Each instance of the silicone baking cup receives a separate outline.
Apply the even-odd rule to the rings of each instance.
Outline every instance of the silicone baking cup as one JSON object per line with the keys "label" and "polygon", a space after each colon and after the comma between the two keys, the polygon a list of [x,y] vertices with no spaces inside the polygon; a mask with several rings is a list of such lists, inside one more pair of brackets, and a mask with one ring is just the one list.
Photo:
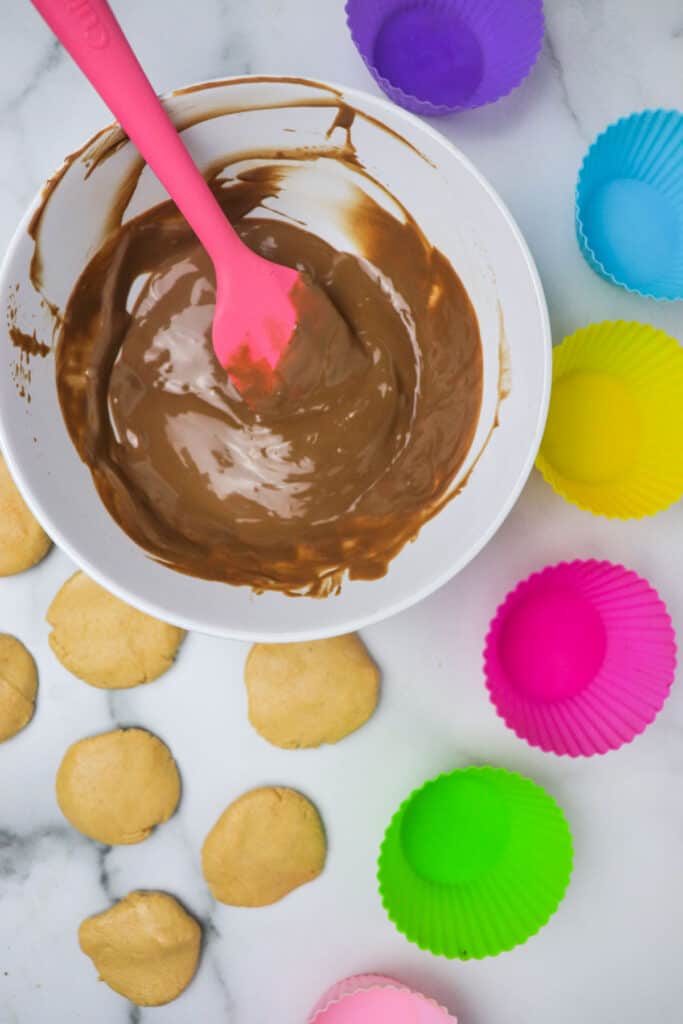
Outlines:
{"label": "silicone baking cup", "polygon": [[347,979],[337,984],[322,997],[309,1018],[309,1024],[449,1024],[457,1024],[457,1020],[434,1001],[411,990],[393,979],[375,975],[364,975]]}
{"label": "silicone baking cup", "polygon": [[531,576],[508,595],[492,623],[485,648],[485,670],[490,697],[499,715],[520,738],[546,751],[573,756],[602,754],[628,743],[652,722],[669,694],[676,668],[676,639],[666,606],[647,581],[621,566],[592,560],[561,563]]}
{"label": "silicone baking cup", "polygon": [[519,85],[534,66],[542,45],[544,24],[542,0],[410,0],[346,0],[347,19],[352,38],[374,79],[392,101],[416,113],[435,116],[484,105],[500,99]]}
{"label": "silicone baking cup", "polygon": [[389,825],[380,851],[378,879],[383,906],[398,930],[424,950],[450,958],[471,959],[495,955],[526,941],[547,922],[561,901],[569,881],[572,864],[572,843],[568,825],[558,805],[534,782],[496,767],[473,767],[443,775],[426,783],[403,803]]}
{"label": "silicone baking cup", "polygon": [[641,323],[616,321],[595,324],[568,337],[553,352],[553,384],[547,424],[536,465],[546,480],[560,495],[581,508],[604,516],[626,519],[651,515],[669,506],[683,496],[683,350],[677,341],[663,332]]}
{"label": "silicone baking cup", "polygon": [[576,225],[578,241],[585,258],[595,271],[612,282],[634,292],[656,299],[683,299],[683,114],[676,110],[648,110],[622,119],[608,127],[590,147],[580,171],[576,194]]}

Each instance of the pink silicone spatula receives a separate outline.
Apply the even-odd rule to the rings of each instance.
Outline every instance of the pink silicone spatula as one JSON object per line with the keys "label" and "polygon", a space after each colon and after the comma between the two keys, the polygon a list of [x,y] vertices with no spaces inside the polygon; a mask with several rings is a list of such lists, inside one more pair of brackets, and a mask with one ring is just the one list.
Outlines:
{"label": "pink silicone spatula", "polygon": [[251,251],[235,232],[182,141],[133,52],[106,0],[32,0],[33,4],[74,59],[171,196],[211,258],[215,269],[217,293],[212,335],[215,354],[223,367],[237,371],[233,377],[239,385],[239,368],[254,366],[274,370],[298,326],[298,315],[291,293],[304,282],[297,271],[272,263]]}

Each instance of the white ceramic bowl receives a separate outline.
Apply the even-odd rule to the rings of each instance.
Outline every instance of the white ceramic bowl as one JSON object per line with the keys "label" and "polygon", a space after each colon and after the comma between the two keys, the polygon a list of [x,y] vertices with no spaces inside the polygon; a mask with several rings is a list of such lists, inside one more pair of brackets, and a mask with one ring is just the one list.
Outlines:
{"label": "white ceramic bowl", "polygon": [[[182,575],[153,561],[111,520],[67,434],[56,397],[54,355],[31,359],[30,405],[16,386],[18,351],[6,339],[0,362],[0,439],[10,468],[29,505],[50,535],[86,572],[117,595],[148,612],[189,629],[244,639],[290,640],[319,638],[352,630],[407,608],[446,582],[476,555],[504,520],[528,477],[541,439],[547,409],[550,375],[550,329],[542,288],[531,255],[513,219],[497,195],[467,159],[430,126],[384,100],[335,85],[350,105],[371,116],[356,119],[352,138],[364,166],[408,208],[430,240],[450,259],[466,287],[478,315],[484,351],[484,397],[476,438],[454,488],[484,450],[465,487],[392,562],[387,576],[374,582],[345,581],[340,594],[323,599],[293,598],[276,593],[254,594],[250,590]],[[335,112],[315,102],[330,96],[321,83],[261,77],[211,83],[207,89],[167,97],[167,106],[176,120],[205,114],[211,118],[184,131],[184,136],[200,166],[235,151],[322,144]],[[61,179],[49,203],[43,226],[44,293],[62,308],[76,279],[99,242],[111,192],[136,155],[128,143],[86,177],[88,148]],[[0,300],[5,309],[14,295],[19,327],[49,339],[52,322],[28,280],[33,244],[26,231],[39,196],[12,238],[0,276]],[[307,218],[314,229],[337,245],[349,244],[328,208],[302,192],[282,200],[283,207]],[[132,215],[164,199],[163,190],[146,168],[127,212]],[[502,342],[510,349],[512,389],[500,409],[500,424],[484,447],[497,413]],[[391,127],[405,142],[384,132],[371,118]]]}

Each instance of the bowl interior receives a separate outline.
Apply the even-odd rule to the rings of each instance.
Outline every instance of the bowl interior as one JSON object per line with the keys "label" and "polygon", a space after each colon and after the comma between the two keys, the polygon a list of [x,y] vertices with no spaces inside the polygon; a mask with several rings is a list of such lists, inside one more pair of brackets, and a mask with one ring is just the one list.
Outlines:
{"label": "bowl interior", "polygon": [[[274,593],[254,594],[250,590],[184,576],[153,561],[122,532],[105,509],[65,430],[56,396],[53,355],[29,357],[6,340],[0,376],[0,438],[11,469],[30,506],[54,539],[93,577],[129,602],[181,626],[240,638],[296,639],[338,634],[405,608],[438,587],[468,562],[502,522],[526,480],[540,441],[548,400],[550,349],[547,312],[537,272],[519,231],[499,199],[468,161],[433,129],[384,101],[350,89],[340,89],[343,100],[360,112],[352,128],[353,143],[363,167],[413,215],[429,239],[452,261],[469,294],[479,319],[484,355],[484,396],[476,437],[453,488],[468,478],[463,489],[394,560],[386,577],[373,582],[345,581],[340,594],[325,599],[293,598]],[[167,106],[178,123],[198,122],[184,130],[184,138],[201,167],[229,155],[326,146],[340,95],[323,84],[293,80],[250,78],[229,80],[167,98]],[[53,193],[41,225],[44,297],[62,307],[84,265],[106,234],[111,196],[136,159],[136,151],[126,142],[100,163],[92,159],[110,139],[105,134],[70,164]],[[353,247],[338,213],[351,184],[373,190],[366,177],[321,155],[305,162],[281,197],[270,205],[272,215],[296,216],[340,249]],[[49,341],[53,326],[46,304],[31,286],[29,272],[34,246],[27,229],[39,198],[18,229],[7,255],[0,280],[0,297],[21,331]],[[130,217],[164,199],[165,192],[146,168],[125,214]],[[501,403],[501,384],[510,374],[511,393]],[[334,128],[331,139],[343,142],[345,127]],[[388,205],[393,201],[378,188],[375,196]]]}

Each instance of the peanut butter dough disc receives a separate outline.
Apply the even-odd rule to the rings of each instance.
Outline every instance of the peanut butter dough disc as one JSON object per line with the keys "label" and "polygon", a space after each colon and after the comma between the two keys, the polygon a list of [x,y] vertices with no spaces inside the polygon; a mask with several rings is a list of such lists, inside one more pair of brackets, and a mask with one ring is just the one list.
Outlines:
{"label": "peanut butter dough disc", "polygon": [[228,806],[206,838],[202,852],[202,865],[204,876],[214,897],[221,902],[232,906],[259,907],[275,903],[296,888],[316,878],[323,871],[326,855],[326,843],[322,823],[316,808],[304,797],[292,789],[276,787],[253,789]]}
{"label": "peanut butter dough disc", "polygon": [[92,960],[100,978],[112,989],[138,1006],[159,1006],[174,1000],[187,987],[195,973],[200,953],[201,929],[197,921],[185,911],[173,897],[161,892],[145,892],[135,891],[102,913],[85,919],[79,929],[79,947]]}
{"label": "peanut butter dough disc", "polygon": [[51,546],[51,540],[30,511],[12,479],[4,459],[0,455],[0,576],[7,576],[22,572],[32,567],[44,557]]}
{"label": "peanut butter dough disc", "polygon": [[160,739],[143,729],[133,728],[115,730],[78,741],[67,750],[59,768],[56,781],[57,800],[64,815],[75,828],[88,837],[109,845],[135,844],[146,839],[155,826],[169,819],[176,809],[180,795],[180,781],[177,767],[169,749]]}
{"label": "peanut butter dough disc", "polygon": [[34,712],[37,689],[37,670],[32,656],[20,641],[8,634],[0,634],[0,742],[7,740],[24,728],[32,718]]}
{"label": "peanut butter dough disc", "polygon": [[335,743],[362,726],[374,712],[377,703],[380,673],[357,634],[330,639],[307,643],[275,644],[256,644],[251,650],[245,669],[250,721],[259,734],[276,746],[290,749],[316,747],[324,743]]}
{"label": "peanut butter dough disc", "polygon": [[132,607],[112,595],[80,571],[63,585],[48,609],[47,620],[52,627],[48,642],[61,663],[75,675],[92,686],[109,689],[124,689],[152,681],[164,673],[171,665],[184,635],[182,630],[162,622]]}

